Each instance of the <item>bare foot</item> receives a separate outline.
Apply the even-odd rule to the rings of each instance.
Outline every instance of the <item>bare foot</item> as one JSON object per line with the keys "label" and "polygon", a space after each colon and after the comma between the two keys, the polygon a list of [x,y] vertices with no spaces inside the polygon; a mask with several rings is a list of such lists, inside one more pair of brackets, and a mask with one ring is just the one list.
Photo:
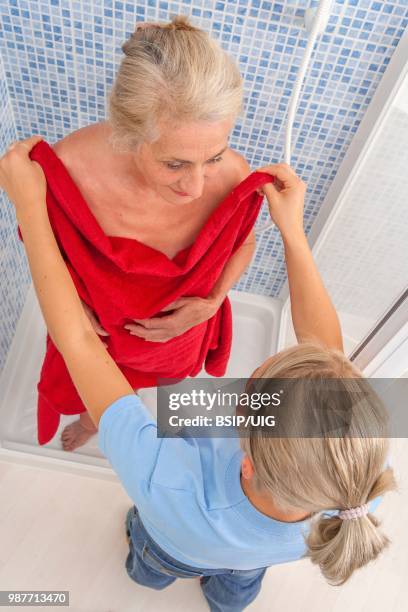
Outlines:
{"label": "bare foot", "polygon": [[61,438],[63,449],[67,451],[71,451],[86,443],[89,438],[97,432],[96,426],[91,422],[90,423],[85,422],[81,415],[80,419],[65,427],[61,435]]}

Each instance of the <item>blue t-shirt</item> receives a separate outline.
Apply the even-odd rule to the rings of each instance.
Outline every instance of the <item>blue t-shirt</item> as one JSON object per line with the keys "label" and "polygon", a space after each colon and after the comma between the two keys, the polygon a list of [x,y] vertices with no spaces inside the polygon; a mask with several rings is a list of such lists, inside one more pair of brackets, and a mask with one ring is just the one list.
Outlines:
{"label": "blue t-shirt", "polygon": [[243,455],[237,438],[157,438],[157,426],[147,409],[137,395],[129,395],[119,399],[107,408],[100,420],[98,437],[100,450],[106,456],[130,497],[138,509],[142,521],[151,538],[166,552],[180,562],[200,568],[253,569],[299,559],[306,551],[303,534],[307,532],[308,521],[289,523],[272,519],[261,513],[248,501],[240,485],[240,465]]}
{"label": "blue t-shirt", "polygon": [[[308,530],[309,520],[289,523],[273,519],[259,512],[247,499],[240,484],[240,466],[243,453],[236,438],[157,438],[157,424],[137,395],[129,395],[121,398],[108,407],[100,419],[98,438],[100,449],[107,458],[139,512],[142,522],[152,539],[166,552],[178,561],[195,567],[209,569],[253,569],[296,560],[304,556],[306,549],[304,538]],[[370,502],[370,512],[378,505],[379,498]]]}

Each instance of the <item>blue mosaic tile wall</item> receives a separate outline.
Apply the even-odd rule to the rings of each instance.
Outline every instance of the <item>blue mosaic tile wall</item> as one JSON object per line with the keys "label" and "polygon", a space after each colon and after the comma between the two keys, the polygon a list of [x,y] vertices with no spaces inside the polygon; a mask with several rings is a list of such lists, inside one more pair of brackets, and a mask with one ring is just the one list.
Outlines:
{"label": "blue mosaic tile wall", "polygon": [[[3,367],[15,330],[16,325],[22,309],[29,284],[29,274],[23,249],[16,235],[16,222],[13,208],[2,190],[0,196],[0,373]],[[16,139],[17,135],[5,75],[3,63],[0,56],[0,157],[9,144]]]}
{"label": "blue mosaic tile wall", "polygon": [[[305,9],[318,3],[307,0],[288,0],[281,2],[258,0],[178,0],[173,2],[153,0],[126,1],[112,0],[3,0],[0,4],[0,51],[3,56],[8,86],[13,107],[18,138],[41,132],[50,143],[85,125],[105,119],[106,99],[121,55],[120,46],[133,30],[136,21],[166,21],[174,14],[189,14],[194,24],[209,32],[238,61],[245,83],[245,113],[232,132],[230,145],[245,155],[253,169],[283,160],[285,116],[290,96],[307,42],[303,19]],[[324,35],[320,37],[307,74],[294,125],[291,165],[308,184],[305,211],[305,229],[309,230],[347,149],[408,22],[408,0],[379,1],[369,0],[334,0],[330,19]],[[235,287],[240,290],[278,296],[286,277],[281,241],[277,230],[271,230],[258,239],[258,248],[252,265]],[[268,219],[267,209],[263,208],[260,225]]]}

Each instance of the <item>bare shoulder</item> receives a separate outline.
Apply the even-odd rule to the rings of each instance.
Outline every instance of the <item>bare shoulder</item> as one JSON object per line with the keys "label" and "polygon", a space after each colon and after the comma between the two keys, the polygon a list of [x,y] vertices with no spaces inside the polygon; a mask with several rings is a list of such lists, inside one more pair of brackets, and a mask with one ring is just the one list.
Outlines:
{"label": "bare shoulder", "polygon": [[[226,173],[226,181],[227,191],[225,195],[229,193],[239,184],[253,172],[248,162],[243,155],[232,149],[228,149],[230,162],[228,165],[228,169]],[[255,232],[252,229],[244,243],[252,243],[255,247],[256,243]]]}
{"label": "bare shoulder", "polygon": [[228,153],[224,170],[222,174],[222,179],[223,189],[228,193],[248,176],[252,171],[247,161],[243,155],[232,149],[228,149]]}
{"label": "bare shoulder", "polygon": [[93,124],[74,131],[52,145],[53,150],[62,161],[69,166],[74,164],[75,160],[78,160],[78,157],[82,158],[91,144],[92,144],[102,128],[102,124]]}
{"label": "bare shoulder", "polygon": [[242,182],[252,171],[250,167],[248,162],[244,156],[238,152],[230,148],[231,158],[233,163],[231,165],[231,178],[235,177],[236,183]]}

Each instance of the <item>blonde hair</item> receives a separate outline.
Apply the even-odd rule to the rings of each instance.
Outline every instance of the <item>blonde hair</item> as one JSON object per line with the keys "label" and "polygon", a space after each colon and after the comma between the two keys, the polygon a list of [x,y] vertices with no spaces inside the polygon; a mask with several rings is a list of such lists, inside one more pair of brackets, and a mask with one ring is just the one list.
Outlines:
{"label": "blonde hair", "polygon": [[202,121],[215,122],[236,118],[242,110],[242,79],[237,66],[222,48],[203,31],[189,23],[188,17],[180,15],[172,18],[170,24],[143,24],[137,27],[130,39],[121,46],[125,56],[122,60],[109,99],[109,120],[112,127],[112,142],[116,148],[136,151],[143,142],[153,142],[160,137],[158,122],[163,119],[173,123]]}
{"label": "blonde hair", "polygon": [[[332,437],[267,437],[259,430],[252,430],[249,438],[242,438],[242,448],[254,464],[254,485],[257,491],[270,495],[276,505],[284,511],[300,509],[311,513],[310,530],[306,538],[307,554],[313,563],[319,565],[324,576],[333,585],[343,584],[354,571],[377,557],[389,541],[379,530],[377,519],[370,513],[357,519],[341,520],[336,511],[360,506],[396,487],[392,469],[384,469],[388,451],[386,410],[363,376],[340,351],[328,349],[316,343],[308,342],[282,351],[263,367],[258,370],[260,379],[252,379],[258,391],[266,392],[275,379],[294,378],[315,379],[313,398],[303,397],[308,403],[312,398],[312,413],[315,418],[327,412],[327,397],[324,380],[333,378],[339,391],[333,400],[339,404],[332,411],[348,409],[352,435]],[[284,404],[290,426],[297,423],[301,427],[307,417],[300,401]],[[328,516],[325,512],[334,511]]]}

